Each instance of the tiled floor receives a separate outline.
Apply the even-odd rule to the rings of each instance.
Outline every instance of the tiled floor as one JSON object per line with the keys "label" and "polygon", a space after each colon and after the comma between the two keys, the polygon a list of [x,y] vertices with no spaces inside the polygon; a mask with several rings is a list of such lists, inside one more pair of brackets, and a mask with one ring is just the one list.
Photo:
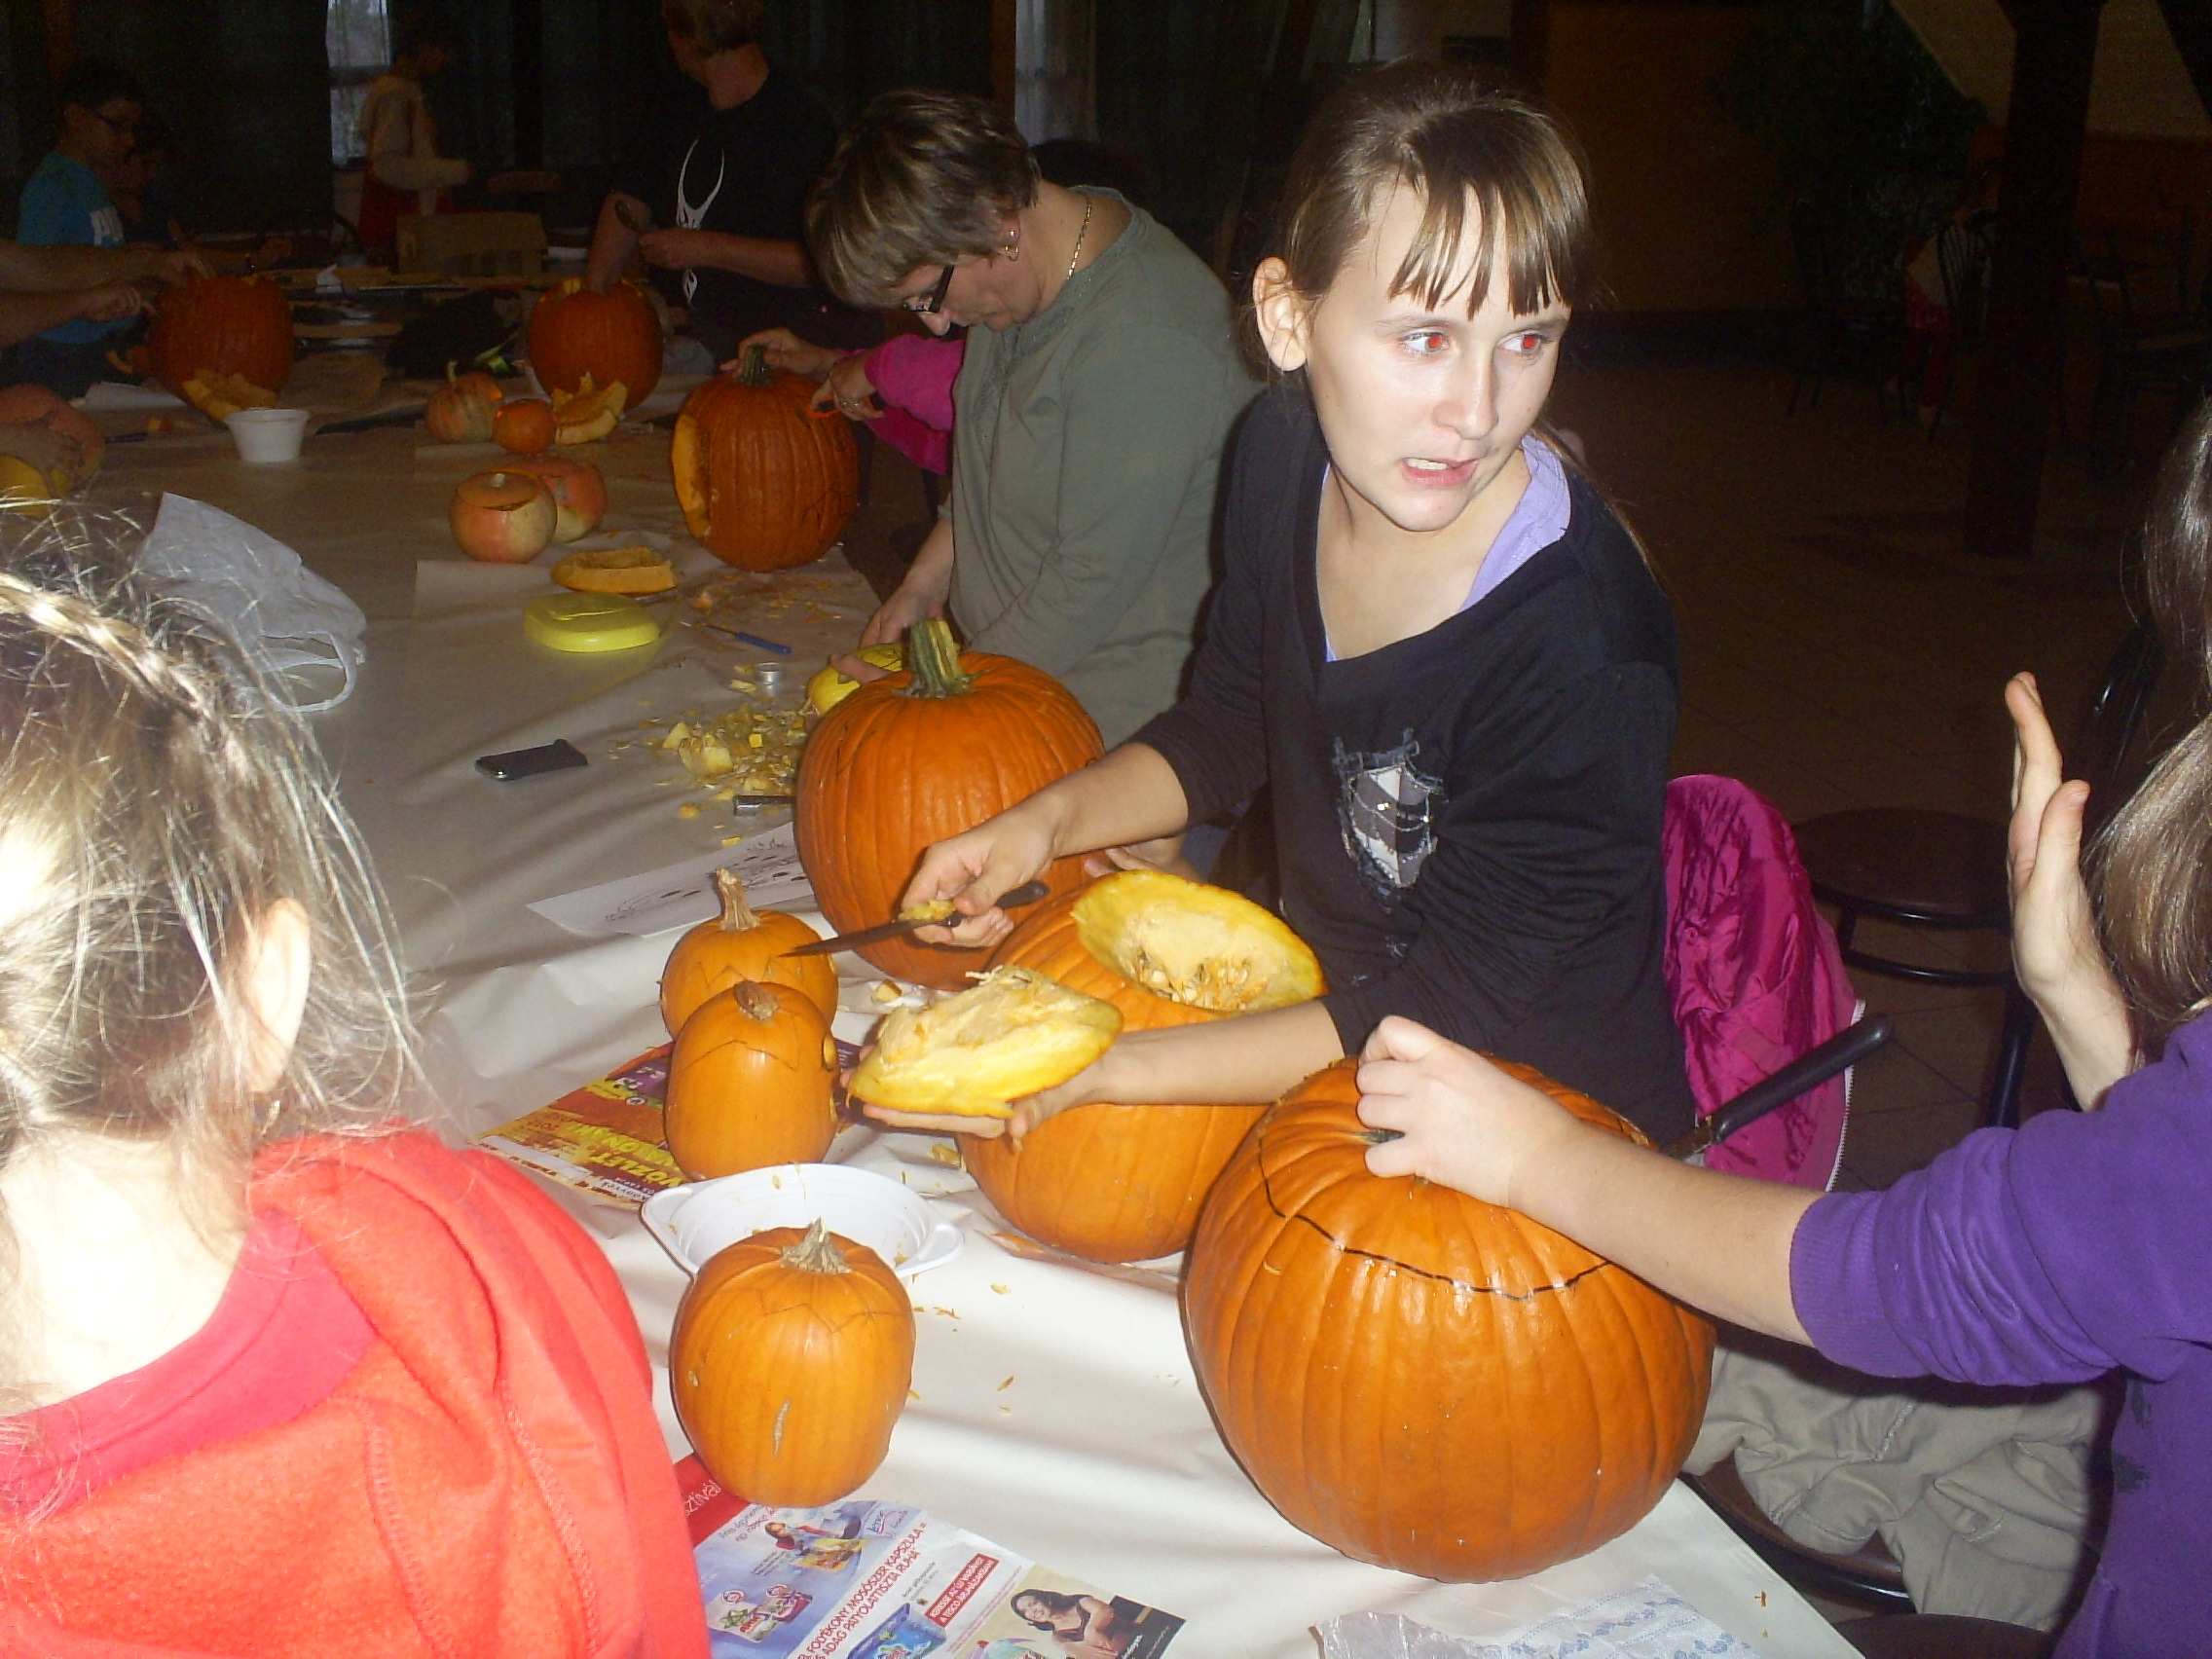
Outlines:
{"label": "tiled floor", "polygon": [[[2118,574],[2120,550],[2148,487],[2157,412],[2146,410],[2141,462],[2110,480],[2090,480],[2079,448],[2058,444],[2050,461],[2036,556],[2013,565],[1979,562],[1958,550],[1969,439],[1963,418],[1946,422],[1933,439],[1912,422],[1881,424],[1865,386],[1830,382],[1818,407],[1785,415],[1790,376],[1776,365],[1644,349],[1633,360],[1566,368],[1552,414],[1582,439],[1595,474],[1643,536],[1676,605],[1682,642],[1684,700],[1675,769],[1729,773],[1753,785],[1794,819],[1847,805],[1917,804],[2002,813],[2009,782],[2010,738],[1999,692],[2011,670],[2034,669],[2065,737],[2124,623]],[[1878,1186],[1924,1162],[1973,1125],[1995,1047],[2000,996],[1860,976],[1857,988],[1873,1010],[1896,1014],[1897,1041],[1859,1071],[1843,1178],[1851,1186]],[[880,450],[854,546],[913,545],[922,525],[919,481],[901,460]],[[1917,935],[1910,947],[1961,960],[2001,962],[2002,941]],[[2028,1110],[2057,1102],[2056,1073],[2044,1045],[2029,1075]]]}

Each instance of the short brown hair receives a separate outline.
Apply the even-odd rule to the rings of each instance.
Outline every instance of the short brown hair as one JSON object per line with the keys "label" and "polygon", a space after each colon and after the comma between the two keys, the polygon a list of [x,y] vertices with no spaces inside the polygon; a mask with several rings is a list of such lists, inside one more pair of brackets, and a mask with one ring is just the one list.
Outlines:
{"label": "short brown hair", "polygon": [[1286,263],[1292,287],[1310,303],[1319,299],[1379,216],[1388,193],[1403,184],[1421,193],[1423,220],[1391,286],[1434,309],[1458,272],[1471,196],[1478,217],[1467,306],[1470,314],[1482,305],[1500,261],[1513,313],[1527,315],[1555,301],[1576,306],[1589,282],[1592,240],[1587,172],[1579,149],[1559,122],[1533,105],[1492,90],[1472,72],[1430,60],[1407,59],[1351,78],[1325,101],[1298,148],[1286,180],[1273,253]]}
{"label": "short brown hair", "polygon": [[973,95],[908,89],[885,93],[871,101],[844,133],[809,197],[806,211],[807,240],[826,283],[843,301],[864,308],[892,304],[898,284],[919,268],[990,254],[1001,242],[1000,217],[1035,203],[1040,175],[1028,145],[1010,117],[994,103]]}
{"label": "short brown hair", "polygon": [[765,19],[765,0],[662,0],[661,10],[664,26],[706,55],[758,44]]}

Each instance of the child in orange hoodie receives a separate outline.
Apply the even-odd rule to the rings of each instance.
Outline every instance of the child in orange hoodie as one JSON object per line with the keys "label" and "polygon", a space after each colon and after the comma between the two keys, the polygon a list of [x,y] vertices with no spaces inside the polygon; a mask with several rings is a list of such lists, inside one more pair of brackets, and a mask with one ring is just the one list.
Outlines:
{"label": "child in orange hoodie", "polygon": [[647,1359],[619,1286],[598,1248],[520,1174],[393,1120],[413,1074],[399,977],[378,891],[311,741],[216,628],[143,592],[113,531],[58,520],[0,531],[0,1653],[685,1656],[706,1652],[706,1632],[677,1488],[650,1408]]}

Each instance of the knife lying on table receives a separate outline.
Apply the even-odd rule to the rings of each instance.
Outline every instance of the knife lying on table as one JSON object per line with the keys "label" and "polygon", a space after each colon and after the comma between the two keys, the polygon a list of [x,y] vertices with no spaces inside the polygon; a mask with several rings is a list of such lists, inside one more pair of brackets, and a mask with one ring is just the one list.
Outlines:
{"label": "knife lying on table", "polygon": [[[904,936],[920,927],[944,924],[961,919],[955,915],[907,917],[798,946],[781,953],[785,956],[806,956],[857,948],[864,945]],[[1002,894],[996,902],[1000,908],[1012,908],[1035,903],[1047,896],[1050,887],[1043,881],[1031,881]]]}

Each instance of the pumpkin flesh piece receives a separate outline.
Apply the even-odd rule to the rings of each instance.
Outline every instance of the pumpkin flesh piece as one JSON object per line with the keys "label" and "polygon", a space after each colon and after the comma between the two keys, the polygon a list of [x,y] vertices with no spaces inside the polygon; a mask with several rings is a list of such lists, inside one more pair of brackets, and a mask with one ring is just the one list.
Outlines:
{"label": "pumpkin flesh piece", "polygon": [[920,1010],[899,1009],[885,1018],[872,1051],[852,1078],[852,1093],[887,1110],[1006,1119],[1012,1115],[1012,1101],[1066,1082],[1101,1055],[1121,1029],[1122,1017],[1110,1005],[1070,990],[1027,969],[1006,968],[987,973],[977,985]]}

